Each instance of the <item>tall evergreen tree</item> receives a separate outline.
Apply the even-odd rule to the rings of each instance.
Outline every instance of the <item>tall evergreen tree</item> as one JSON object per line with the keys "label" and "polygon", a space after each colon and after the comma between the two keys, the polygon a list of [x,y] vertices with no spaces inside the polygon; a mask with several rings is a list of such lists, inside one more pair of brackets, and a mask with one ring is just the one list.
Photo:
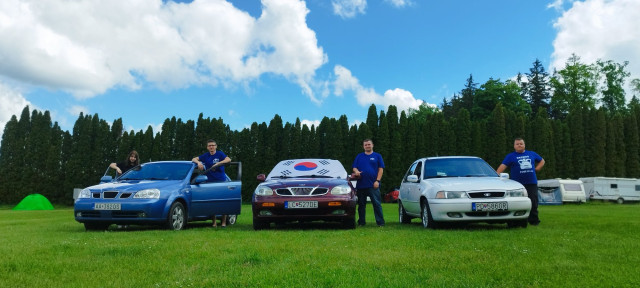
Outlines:
{"label": "tall evergreen tree", "polygon": [[536,59],[533,64],[533,66],[526,75],[528,80],[526,86],[526,91],[528,102],[534,114],[541,108],[548,114],[550,111],[550,106],[549,104],[550,98],[548,74],[545,70],[540,60]]}

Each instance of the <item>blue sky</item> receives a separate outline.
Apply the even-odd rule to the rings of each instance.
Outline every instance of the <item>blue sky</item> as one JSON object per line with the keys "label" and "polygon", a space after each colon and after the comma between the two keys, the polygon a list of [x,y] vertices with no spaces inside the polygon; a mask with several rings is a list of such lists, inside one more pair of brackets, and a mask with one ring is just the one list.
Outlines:
{"label": "blue sky", "polygon": [[158,0],[70,1],[4,0],[0,7],[0,128],[26,105],[39,110],[48,110],[64,130],[71,130],[80,112],[95,114],[108,122],[121,117],[127,130],[145,130],[150,124],[157,133],[166,118],[196,119],[201,112],[205,117],[220,118],[237,131],[256,123],[269,122],[276,113],[292,124],[298,117],[305,123],[318,123],[325,116],[337,118],[345,114],[352,125],[364,121],[371,103],[382,109],[392,104],[403,110],[427,104],[441,105],[442,100],[460,91],[470,74],[480,85],[490,78],[511,79],[519,72],[526,73],[536,59],[540,59],[547,71],[562,67],[571,53],[576,53],[587,64],[599,59],[629,62],[630,79],[640,77],[640,21],[635,12],[640,11],[640,0],[535,1],[389,0],[230,0],[162,1]]}

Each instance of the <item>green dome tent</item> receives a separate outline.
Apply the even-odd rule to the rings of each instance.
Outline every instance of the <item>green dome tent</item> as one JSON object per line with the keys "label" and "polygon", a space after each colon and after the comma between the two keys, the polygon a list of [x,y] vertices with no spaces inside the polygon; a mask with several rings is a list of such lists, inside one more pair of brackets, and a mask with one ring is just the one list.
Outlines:
{"label": "green dome tent", "polygon": [[46,197],[40,194],[31,194],[27,196],[12,209],[15,210],[54,210],[54,207]]}

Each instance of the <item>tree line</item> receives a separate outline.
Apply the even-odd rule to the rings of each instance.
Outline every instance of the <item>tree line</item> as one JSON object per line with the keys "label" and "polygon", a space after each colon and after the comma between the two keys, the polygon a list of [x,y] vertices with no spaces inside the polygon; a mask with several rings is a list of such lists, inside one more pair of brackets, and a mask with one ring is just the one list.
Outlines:
{"label": "tree line", "polygon": [[[510,80],[490,79],[479,86],[470,75],[461,91],[437,107],[427,105],[401,112],[393,105],[380,110],[374,105],[369,106],[366,122],[350,125],[345,115],[337,119],[324,117],[318,125],[303,125],[298,118],[294,123],[285,122],[277,114],[268,122],[254,123],[248,128],[233,130],[220,118],[211,118],[199,113],[197,120],[165,119],[160,131],[154,131],[150,125],[146,130],[125,131],[121,117],[110,124],[97,115],[80,114],[71,132],[62,130],[51,118],[50,113],[24,108],[19,118],[14,115],[6,124],[0,147],[0,204],[15,204],[29,194],[40,193],[56,204],[72,205],[73,189],[94,185],[105,172],[109,163],[123,161],[131,150],[138,150],[142,162],[166,160],[188,160],[205,152],[206,139],[216,139],[218,148],[243,165],[243,201],[249,201],[257,184],[256,175],[269,172],[276,163],[284,159],[307,158],[329,158],[339,160],[348,172],[356,155],[363,151],[362,140],[373,139],[375,151],[382,154],[386,165],[381,190],[384,194],[398,186],[408,166],[416,159],[429,156],[470,155],[482,157],[494,168],[498,166],[506,154],[513,151],[513,138],[524,137],[528,148],[543,156],[547,163],[538,178],[575,178],[593,176],[640,178],[640,100],[635,96],[626,104],[623,86],[629,76],[625,69],[628,63],[599,60],[592,64],[583,64],[575,54],[566,63],[564,68],[549,75],[537,59],[527,73]],[[632,79],[633,93],[640,93],[640,80]]]}

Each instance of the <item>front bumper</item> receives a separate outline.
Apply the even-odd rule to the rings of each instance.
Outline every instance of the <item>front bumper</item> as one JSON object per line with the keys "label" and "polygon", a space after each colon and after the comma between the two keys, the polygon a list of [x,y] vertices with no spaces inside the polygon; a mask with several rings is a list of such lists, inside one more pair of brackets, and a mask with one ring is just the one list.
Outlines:
{"label": "front bumper", "polygon": [[[139,199],[124,201],[103,200],[89,199],[78,199],[74,206],[74,216],[76,221],[82,223],[102,223],[125,224],[146,224],[163,222],[167,218],[163,215],[166,205],[167,199]],[[94,208],[96,203],[120,203],[121,210],[95,210]]]}
{"label": "front bumper", "polygon": [[[513,197],[515,198],[492,199],[429,199],[429,205],[431,212],[434,221],[453,222],[502,222],[514,220],[522,220],[528,218],[531,208],[531,203],[529,199],[525,197]],[[507,202],[507,209],[499,211],[472,211],[472,205],[475,201],[475,203]]]}

